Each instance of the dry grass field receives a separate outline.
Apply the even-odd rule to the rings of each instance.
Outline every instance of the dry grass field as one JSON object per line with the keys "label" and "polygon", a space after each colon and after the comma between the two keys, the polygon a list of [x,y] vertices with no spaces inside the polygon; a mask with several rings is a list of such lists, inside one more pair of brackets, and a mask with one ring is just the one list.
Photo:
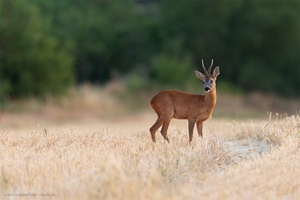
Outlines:
{"label": "dry grass field", "polygon": [[[32,112],[3,112],[0,117],[0,199],[160,199],[300,199],[300,115],[281,116],[277,114],[272,114],[262,119],[240,119],[213,118],[204,123],[204,138],[195,137],[192,143],[188,143],[187,121],[173,120],[170,125],[169,132],[170,143],[163,141],[163,137],[157,132],[157,143],[153,144],[148,130],[156,118],[155,113],[149,110],[130,114],[115,105],[114,99],[107,94],[88,98],[84,102],[74,99],[70,104],[66,99],[61,102],[59,107],[49,103],[41,109],[35,102],[27,102]],[[104,117],[107,112],[111,113]]]}

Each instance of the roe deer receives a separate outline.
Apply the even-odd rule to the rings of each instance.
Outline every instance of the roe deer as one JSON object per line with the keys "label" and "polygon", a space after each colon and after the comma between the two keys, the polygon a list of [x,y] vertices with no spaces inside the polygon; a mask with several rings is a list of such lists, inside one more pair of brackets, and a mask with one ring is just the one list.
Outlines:
{"label": "roe deer", "polygon": [[202,81],[206,92],[206,95],[190,94],[185,92],[172,90],[168,90],[162,91],[153,97],[150,103],[152,107],[158,116],[157,120],[150,129],[151,136],[153,142],[156,142],[156,138],[155,135],[160,126],[162,126],[161,133],[165,140],[169,141],[167,134],[167,130],[169,125],[172,118],[179,119],[188,119],[189,138],[189,142],[191,142],[193,138],[193,130],[196,123],[198,133],[201,138],[202,136],[202,132],[203,122],[208,119],[211,115],[215,106],[217,97],[216,96],[216,81],[217,77],[220,73],[218,65],[214,70],[212,75],[211,70],[213,63],[213,59],[207,72],[202,59],[202,64],[205,75],[195,69],[195,76]]}

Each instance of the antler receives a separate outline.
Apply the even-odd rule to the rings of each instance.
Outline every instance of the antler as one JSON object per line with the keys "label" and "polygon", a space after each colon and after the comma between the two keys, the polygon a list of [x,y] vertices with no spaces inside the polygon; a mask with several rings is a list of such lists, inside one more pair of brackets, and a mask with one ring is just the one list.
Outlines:
{"label": "antler", "polygon": [[203,58],[202,61],[202,66],[206,75],[211,75],[211,69],[213,65],[213,60],[212,58],[211,64],[208,71],[206,69],[204,65]]}
{"label": "antler", "polygon": [[207,76],[208,72],[205,67],[203,60],[202,58],[202,66],[204,70],[204,72]]}
{"label": "antler", "polygon": [[211,76],[211,69],[213,65],[213,60],[212,58],[211,64],[208,71]]}

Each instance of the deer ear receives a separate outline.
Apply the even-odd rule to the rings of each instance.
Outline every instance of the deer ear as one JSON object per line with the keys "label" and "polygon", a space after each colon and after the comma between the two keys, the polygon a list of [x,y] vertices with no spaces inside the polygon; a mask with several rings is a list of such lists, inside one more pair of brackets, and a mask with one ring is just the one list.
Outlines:
{"label": "deer ear", "polygon": [[195,69],[195,74],[197,78],[203,81],[205,81],[205,75],[200,72],[196,70]]}
{"label": "deer ear", "polygon": [[217,77],[220,73],[219,67],[218,66],[214,69],[213,73],[213,77],[216,78],[217,78]]}

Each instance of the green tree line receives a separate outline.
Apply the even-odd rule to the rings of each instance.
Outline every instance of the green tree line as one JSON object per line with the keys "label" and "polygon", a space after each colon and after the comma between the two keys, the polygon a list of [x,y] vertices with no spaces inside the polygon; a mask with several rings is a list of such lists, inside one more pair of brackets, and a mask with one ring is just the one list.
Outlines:
{"label": "green tree line", "polygon": [[288,96],[300,96],[300,1],[296,0],[232,0],[228,1],[222,0],[202,0],[198,1],[192,0],[118,0],[64,0],[60,1],[48,0],[0,0],[0,97],[14,98],[62,94],[72,85],[87,82],[98,84],[105,83],[110,80],[116,75],[134,74],[138,84],[146,80],[160,84],[184,85],[190,80],[194,79],[193,70],[201,67],[201,58],[209,64],[212,58],[221,69],[221,83],[241,88],[246,91],[258,90]]}

